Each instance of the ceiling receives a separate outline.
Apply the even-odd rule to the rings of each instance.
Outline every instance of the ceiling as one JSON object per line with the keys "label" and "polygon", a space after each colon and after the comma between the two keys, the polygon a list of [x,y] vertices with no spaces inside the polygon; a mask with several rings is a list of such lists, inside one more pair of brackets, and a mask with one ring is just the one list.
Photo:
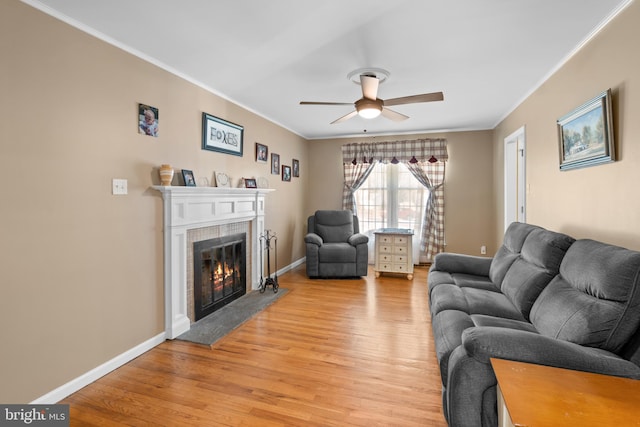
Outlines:
{"label": "ceiling", "polygon": [[[130,0],[22,0],[27,3],[193,82],[308,139],[354,136],[492,129],[547,78],[587,40],[631,0],[466,0],[450,1],[426,0]],[[439,91],[444,92],[444,101],[394,106],[394,110],[409,116],[408,120],[396,122],[380,117],[369,120],[359,117],[337,124],[329,123],[353,110],[352,106],[300,106],[299,101],[353,102],[362,97],[361,88],[346,77],[353,70],[369,67],[382,68],[391,74],[379,88],[378,97],[385,99]]]}

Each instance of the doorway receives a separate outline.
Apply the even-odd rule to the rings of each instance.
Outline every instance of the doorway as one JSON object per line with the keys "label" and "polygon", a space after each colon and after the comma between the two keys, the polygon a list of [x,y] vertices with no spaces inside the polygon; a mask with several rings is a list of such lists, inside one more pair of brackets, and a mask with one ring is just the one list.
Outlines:
{"label": "doorway", "polygon": [[525,127],[523,126],[504,139],[504,227],[505,231],[513,221],[526,222],[526,197],[525,168],[526,162],[525,139]]}

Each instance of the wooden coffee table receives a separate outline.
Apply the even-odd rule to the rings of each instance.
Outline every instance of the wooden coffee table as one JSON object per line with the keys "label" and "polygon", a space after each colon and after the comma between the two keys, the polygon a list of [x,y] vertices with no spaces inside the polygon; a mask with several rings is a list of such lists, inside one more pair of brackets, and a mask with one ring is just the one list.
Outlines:
{"label": "wooden coffee table", "polygon": [[609,376],[492,358],[491,362],[498,381],[498,408],[499,426],[516,426],[539,427],[564,426],[598,427],[607,426],[640,426],[640,380]]}

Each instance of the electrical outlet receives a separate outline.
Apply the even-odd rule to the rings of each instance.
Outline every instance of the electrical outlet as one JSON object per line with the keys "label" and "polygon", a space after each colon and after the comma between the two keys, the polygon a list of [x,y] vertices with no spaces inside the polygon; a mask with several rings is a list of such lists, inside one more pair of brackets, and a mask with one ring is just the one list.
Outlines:
{"label": "electrical outlet", "polygon": [[480,249],[480,253],[483,255],[486,255],[487,253],[487,247],[484,245],[482,245]]}
{"label": "electrical outlet", "polygon": [[115,195],[124,195],[128,194],[128,183],[126,179],[113,179],[112,182],[112,194]]}

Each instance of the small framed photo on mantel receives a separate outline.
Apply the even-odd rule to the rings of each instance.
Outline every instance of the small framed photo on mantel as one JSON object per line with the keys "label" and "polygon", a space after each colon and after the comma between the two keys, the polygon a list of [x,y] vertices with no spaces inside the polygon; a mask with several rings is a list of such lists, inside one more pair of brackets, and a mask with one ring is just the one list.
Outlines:
{"label": "small framed photo on mantel", "polygon": [[257,188],[257,184],[256,179],[252,178],[244,178],[243,181],[244,179],[245,188]]}
{"label": "small framed photo on mantel", "polygon": [[189,170],[182,169],[182,174],[185,185],[185,186],[190,187],[195,187],[196,183],[193,172]]}

